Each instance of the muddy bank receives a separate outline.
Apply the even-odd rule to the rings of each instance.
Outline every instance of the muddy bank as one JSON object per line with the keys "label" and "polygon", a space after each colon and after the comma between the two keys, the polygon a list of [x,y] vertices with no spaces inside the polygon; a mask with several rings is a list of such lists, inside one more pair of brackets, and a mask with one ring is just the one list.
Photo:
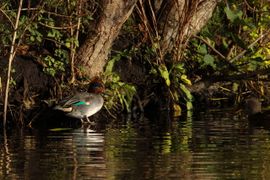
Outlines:
{"label": "muddy bank", "polygon": [[[57,79],[43,73],[43,68],[38,62],[33,59],[29,58],[16,57],[13,63],[12,83],[11,85],[9,103],[9,119],[15,120],[15,124],[27,124],[35,119],[42,119],[41,123],[49,124],[66,123],[63,119],[69,119],[64,116],[64,114],[53,112],[50,102],[53,98],[55,101],[69,94],[77,88],[83,88],[81,87],[72,87],[67,85],[65,90],[61,89],[60,84],[67,84],[67,82],[61,82]],[[171,110],[172,99],[170,96],[170,90],[165,85],[162,78],[154,78],[149,74],[150,68],[146,65],[142,66],[142,61],[131,61],[127,59],[119,61],[115,66],[115,70],[119,75],[122,81],[134,85],[137,90],[132,106],[133,114],[140,113],[139,111],[143,110],[143,113],[150,113]],[[238,81],[239,87],[235,89],[235,82],[228,81],[216,82],[213,80],[202,80],[188,87],[189,91],[194,95],[193,107],[221,107],[235,105],[236,103],[240,103],[245,96],[251,94],[256,94],[256,92],[248,91],[248,93],[244,94],[246,90],[242,87],[240,85],[245,83]],[[0,58],[0,73],[2,88],[1,86],[0,112],[2,111],[2,107],[4,95],[7,60],[6,58]],[[111,118],[107,111],[104,110],[93,117],[98,120],[107,117]],[[181,104],[182,110],[185,110],[185,105],[181,101],[185,101],[181,99],[177,103]],[[80,123],[80,120],[74,120],[75,119],[66,122],[76,123]],[[121,110],[115,113],[122,113]]]}
{"label": "muddy bank", "polygon": [[[22,102],[23,99],[32,98],[36,95],[40,94],[44,96],[42,98],[50,97],[53,93],[53,89],[55,86],[55,82],[53,78],[43,73],[42,68],[44,68],[34,60],[29,58],[16,57],[13,62],[12,67],[11,81],[10,98],[10,102]],[[2,88],[2,92],[4,92],[5,86],[7,68],[8,58],[0,58],[0,73]],[[34,98],[38,100],[38,97]]]}
{"label": "muddy bank", "polygon": [[[57,94],[56,87],[56,81],[51,77],[42,72],[43,67],[34,60],[29,58],[16,57],[13,62],[12,67],[11,79],[10,83],[9,102],[9,109],[11,114],[9,115],[16,119],[21,120],[28,116],[28,111],[39,107],[43,100],[53,97]],[[6,79],[8,59],[2,57],[0,60],[0,72],[1,82],[2,86],[0,91],[1,95],[0,104],[3,104]]]}

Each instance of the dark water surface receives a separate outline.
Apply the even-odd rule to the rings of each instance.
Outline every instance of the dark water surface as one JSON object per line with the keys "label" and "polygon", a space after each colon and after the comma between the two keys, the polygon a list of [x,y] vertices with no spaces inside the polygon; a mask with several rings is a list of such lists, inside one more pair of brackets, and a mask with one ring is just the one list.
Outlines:
{"label": "dark water surface", "polygon": [[125,118],[119,123],[111,123],[102,128],[80,128],[61,131],[54,129],[54,131],[33,129],[13,130],[1,135],[0,164],[0,179],[89,179],[93,180],[100,179],[163,179],[203,179],[270,179],[270,133],[265,127],[252,127],[245,116],[230,110],[213,110],[206,112],[199,112],[176,119],[170,119],[164,115],[151,119],[143,118],[131,120]]}

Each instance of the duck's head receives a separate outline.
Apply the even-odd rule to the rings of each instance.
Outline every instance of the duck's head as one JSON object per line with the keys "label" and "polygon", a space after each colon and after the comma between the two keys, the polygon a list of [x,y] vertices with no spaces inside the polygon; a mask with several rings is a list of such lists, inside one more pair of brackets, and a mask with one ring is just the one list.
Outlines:
{"label": "duck's head", "polygon": [[88,92],[91,93],[99,94],[104,92],[105,90],[105,86],[103,82],[100,80],[102,79],[100,79],[96,77],[97,78],[95,78],[91,81],[89,85]]}
{"label": "duck's head", "polygon": [[261,103],[257,98],[253,97],[246,100],[246,110],[249,115],[252,115],[257,114],[261,112]]}

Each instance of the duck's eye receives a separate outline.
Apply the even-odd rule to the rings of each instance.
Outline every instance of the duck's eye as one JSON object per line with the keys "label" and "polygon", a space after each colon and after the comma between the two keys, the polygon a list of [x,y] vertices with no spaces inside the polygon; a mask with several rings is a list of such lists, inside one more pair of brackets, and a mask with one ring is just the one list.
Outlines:
{"label": "duck's eye", "polygon": [[91,86],[93,88],[98,88],[103,86],[99,83],[97,82],[96,82],[92,83]]}
{"label": "duck's eye", "polygon": [[94,82],[90,83],[88,91],[91,92],[101,89],[105,88],[103,87],[105,86],[101,83],[97,82]]}

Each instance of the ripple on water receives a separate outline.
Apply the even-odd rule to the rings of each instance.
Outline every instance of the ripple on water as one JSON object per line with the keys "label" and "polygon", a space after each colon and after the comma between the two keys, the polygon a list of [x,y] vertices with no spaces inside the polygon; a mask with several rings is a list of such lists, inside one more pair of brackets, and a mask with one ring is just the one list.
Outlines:
{"label": "ripple on water", "polygon": [[7,179],[119,179],[240,179],[270,179],[270,141],[269,130],[262,127],[251,127],[245,116],[224,110],[197,113],[188,118],[174,119],[170,121],[162,116],[154,121],[148,119],[132,120],[123,121],[123,123],[109,125],[103,130],[93,130],[86,128],[73,129],[57,132],[33,130],[14,130],[8,134],[6,139],[0,136],[3,145],[0,150],[0,177]]}

